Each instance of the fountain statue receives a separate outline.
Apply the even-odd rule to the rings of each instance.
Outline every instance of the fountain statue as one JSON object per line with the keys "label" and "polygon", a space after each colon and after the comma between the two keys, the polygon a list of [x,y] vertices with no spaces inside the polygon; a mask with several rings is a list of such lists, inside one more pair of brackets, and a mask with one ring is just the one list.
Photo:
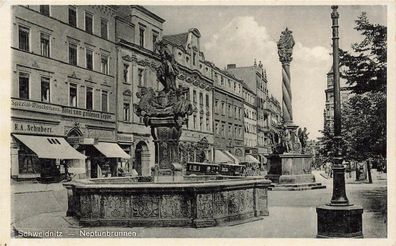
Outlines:
{"label": "fountain statue", "polygon": [[179,162],[179,141],[182,131],[182,125],[186,123],[188,118],[195,110],[192,104],[188,101],[187,96],[189,89],[185,87],[176,87],[176,77],[179,73],[179,68],[172,53],[162,41],[156,43],[154,51],[159,53],[161,63],[157,70],[157,79],[163,86],[163,90],[155,92],[153,88],[142,87],[140,92],[137,92],[137,97],[141,100],[135,105],[136,113],[139,117],[143,117],[144,124],[151,127],[151,133],[154,140],[156,152],[156,163],[158,163],[160,170],[172,170],[172,164]]}

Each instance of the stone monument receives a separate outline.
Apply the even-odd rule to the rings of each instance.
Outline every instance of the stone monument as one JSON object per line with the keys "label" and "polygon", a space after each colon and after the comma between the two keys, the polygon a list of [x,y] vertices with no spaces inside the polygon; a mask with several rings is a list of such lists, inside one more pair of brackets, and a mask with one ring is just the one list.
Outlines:
{"label": "stone monument", "polygon": [[280,39],[277,44],[279,59],[282,64],[282,112],[284,121],[281,127],[281,138],[280,145],[275,149],[275,153],[269,156],[270,163],[270,167],[266,178],[271,179],[272,182],[279,184],[275,188],[295,189],[302,190],[300,189],[326,188],[320,184],[315,182],[315,178],[311,171],[313,156],[305,153],[306,142],[308,137],[307,129],[297,131],[298,126],[293,123],[292,100],[290,69],[290,64],[292,60],[292,53],[295,42],[292,35],[292,31],[287,28],[281,34]]}
{"label": "stone monument", "polygon": [[157,79],[163,86],[163,90],[155,92],[153,88],[142,87],[140,92],[137,92],[137,96],[140,100],[135,106],[136,110],[135,112],[139,117],[143,117],[144,124],[151,127],[151,133],[154,140],[155,146],[156,165],[158,165],[159,175],[167,173],[171,176],[173,165],[180,162],[179,153],[179,141],[182,131],[182,125],[186,123],[189,115],[193,113],[195,109],[187,98],[188,88],[176,86],[176,77],[179,73],[179,69],[173,55],[166,45],[162,41],[156,42],[155,52],[159,53],[161,63],[157,70]]}

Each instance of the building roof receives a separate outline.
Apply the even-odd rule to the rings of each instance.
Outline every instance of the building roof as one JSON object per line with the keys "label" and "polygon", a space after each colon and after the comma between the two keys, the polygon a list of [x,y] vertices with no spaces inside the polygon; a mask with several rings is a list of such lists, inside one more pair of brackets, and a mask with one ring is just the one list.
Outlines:
{"label": "building roof", "polygon": [[184,47],[187,42],[188,36],[188,32],[184,33],[183,33],[171,35],[165,35],[164,34],[163,39],[177,46],[181,46]]}

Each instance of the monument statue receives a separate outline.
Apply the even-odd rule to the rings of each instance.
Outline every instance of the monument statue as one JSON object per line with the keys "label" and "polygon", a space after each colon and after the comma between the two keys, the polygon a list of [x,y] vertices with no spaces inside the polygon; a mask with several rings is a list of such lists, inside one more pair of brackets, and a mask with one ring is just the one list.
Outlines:
{"label": "monument statue", "polygon": [[160,41],[155,44],[155,46],[154,50],[159,52],[161,63],[161,64],[157,69],[157,78],[160,83],[164,86],[164,91],[167,92],[171,90],[174,91],[176,90],[176,77],[179,73],[179,70],[173,54],[171,52],[162,41]]}
{"label": "monument statue", "polygon": [[305,153],[306,152],[306,148],[308,139],[309,132],[308,134],[307,129],[305,126],[303,130],[302,131],[300,127],[298,130],[298,137],[300,141],[302,150],[302,153]]}
{"label": "monument statue", "polygon": [[290,31],[287,27],[285,30],[281,32],[280,40],[279,40],[277,44],[278,48],[278,52],[279,58],[282,64],[285,63],[290,63],[292,60],[292,50],[295,44],[295,42],[292,35],[292,31]]}
{"label": "monument statue", "polygon": [[179,69],[173,55],[164,42],[160,41],[155,44],[155,50],[158,54],[161,62],[157,69],[156,78],[165,88],[160,91],[156,91],[152,88],[148,87],[143,87],[136,94],[140,101],[134,105],[136,115],[143,118],[144,125],[151,127],[151,134],[153,138],[156,149],[156,158],[155,162],[158,163],[160,170],[170,170],[173,164],[179,162],[179,141],[182,130],[182,125],[186,124],[188,117],[196,110],[186,97],[189,92],[189,88],[181,87],[177,88],[176,83],[176,77],[179,73]]}

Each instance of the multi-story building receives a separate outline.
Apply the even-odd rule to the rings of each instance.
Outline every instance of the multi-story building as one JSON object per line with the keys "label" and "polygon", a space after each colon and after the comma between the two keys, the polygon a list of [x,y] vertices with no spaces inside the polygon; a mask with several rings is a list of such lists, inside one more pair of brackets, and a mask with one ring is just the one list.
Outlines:
{"label": "multi-story building", "polygon": [[256,158],[258,157],[257,140],[257,118],[256,95],[256,91],[250,89],[248,85],[243,82],[243,87],[244,109],[244,136],[245,154],[249,154],[255,156]]}
{"label": "multi-story building", "polygon": [[267,79],[266,73],[260,61],[257,66],[256,61],[253,66],[243,67],[238,67],[234,64],[229,64],[227,67],[227,71],[232,74],[239,79],[243,80],[246,84],[251,90],[255,91],[256,95],[257,124],[257,144],[258,154],[261,159],[264,160],[264,155],[269,153],[268,152],[269,147],[264,139],[265,139],[266,125],[266,116],[268,119],[268,114],[266,114],[265,103],[268,98]]}
{"label": "multi-story building", "polygon": [[[114,10],[107,6],[24,5],[26,6],[12,6],[12,70],[11,115],[12,126],[11,139],[11,175],[16,178],[35,177],[60,174],[63,162],[68,161],[71,172],[83,172],[83,176],[96,177],[108,171],[115,175],[119,158],[130,158],[116,143],[116,69],[115,65],[116,53],[114,42],[115,33]],[[77,152],[71,145],[81,152]]]}
{"label": "multi-story building", "polygon": [[116,12],[115,21],[115,38],[117,54],[117,58],[116,62],[117,72],[116,78],[117,84],[117,142],[125,151],[131,155],[131,159],[122,164],[126,172],[131,172],[133,168],[140,175],[149,175],[151,168],[155,163],[155,146],[150,132],[150,128],[144,125],[142,119],[134,113],[134,104],[138,103],[139,99],[136,94],[140,92],[142,87],[151,87],[159,90],[159,84],[156,78],[156,67],[160,64],[159,57],[154,50],[154,43],[161,39],[163,19],[141,6],[113,6]]}
{"label": "multi-story building", "polygon": [[[327,87],[325,91],[326,96],[326,100],[324,112],[324,128],[328,128],[332,133],[334,129],[334,93],[333,82],[334,78],[333,73],[333,68],[331,68],[331,69],[327,74]],[[341,86],[340,91],[341,107],[343,107],[343,104],[348,101],[349,98],[351,94],[351,90],[349,87],[345,86]]]}
{"label": "multi-story building", "polygon": [[243,91],[242,81],[226,71],[220,69],[213,64],[211,64],[214,87],[213,95],[214,99],[214,127],[215,147],[217,151],[216,161],[222,161],[223,157],[219,151],[225,152],[227,156],[233,158],[234,163],[238,163],[244,156],[244,114]]}
{"label": "multi-story building", "polygon": [[214,144],[213,129],[212,124],[213,120],[212,109],[212,101],[214,96],[213,91],[213,81],[211,74],[212,69],[209,64],[205,59],[204,53],[200,50],[200,39],[201,35],[198,29],[192,28],[186,32],[172,35],[164,35],[162,40],[172,52],[179,67],[180,72],[177,78],[176,85],[189,88],[189,99],[197,110],[189,118],[187,126],[183,126],[183,131],[180,140],[180,144],[181,162],[194,161],[200,162],[207,161],[213,161],[214,150],[213,148]]}

